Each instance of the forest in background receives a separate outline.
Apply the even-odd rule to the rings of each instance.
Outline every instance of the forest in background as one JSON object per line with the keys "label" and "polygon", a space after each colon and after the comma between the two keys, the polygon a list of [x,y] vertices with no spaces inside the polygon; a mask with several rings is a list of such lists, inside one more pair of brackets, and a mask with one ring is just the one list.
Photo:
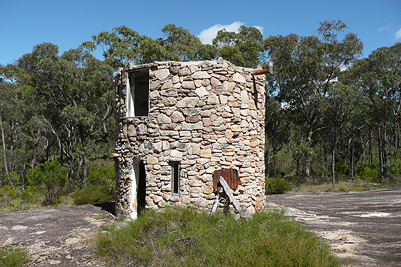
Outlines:
{"label": "forest in background", "polygon": [[[62,197],[74,192],[74,203],[80,203],[112,200],[114,193],[114,169],[112,156],[115,138],[115,103],[113,75],[117,68],[129,63],[142,64],[157,61],[182,61],[215,60],[220,56],[236,65],[255,68],[260,65],[266,69],[269,61],[274,62],[274,73],[266,76],[266,144],[265,153],[267,178],[283,178],[296,185],[303,184],[335,183],[345,180],[362,180],[377,183],[398,184],[401,180],[401,131],[400,127],[401,89],[401,43],[376,49],[366,58],[361,58],[363,45],[355,33],[350,33],[343,21],[327,21],[320,23],[315,36],[288,35],[264,37],[257,28],[241,26],[238,32],[219,31],[212,44],[202,44],[198,38],[187,30],[172,24],[166,25],[162,30],[165,37],[154,39],[123,26],[99,33],[78,47],[60,54],[58,46],[49,42],[36,45],[32,52],[21,56],[16,64],[0,65],[0,129],[1,133],[0,198],[10,205],[12,199],[22,199],[13,209],[29,208],[29,203],[39,200],[44,204],[57,204]],[[103,50],[103,59],[94,58],[94,50]]]}

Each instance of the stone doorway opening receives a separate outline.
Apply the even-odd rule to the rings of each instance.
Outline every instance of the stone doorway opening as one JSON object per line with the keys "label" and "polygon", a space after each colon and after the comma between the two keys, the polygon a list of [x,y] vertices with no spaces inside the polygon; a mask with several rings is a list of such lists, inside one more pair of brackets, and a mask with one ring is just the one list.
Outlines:
{"label": "stone doorway opening", "polygon": [[142,160],[136,159],[133,165],[133,172],[131,192],[131,204],[132,210],[130,218],[136,219],[141,212],[145,209],[146,203],[146,177],[145,166]]}

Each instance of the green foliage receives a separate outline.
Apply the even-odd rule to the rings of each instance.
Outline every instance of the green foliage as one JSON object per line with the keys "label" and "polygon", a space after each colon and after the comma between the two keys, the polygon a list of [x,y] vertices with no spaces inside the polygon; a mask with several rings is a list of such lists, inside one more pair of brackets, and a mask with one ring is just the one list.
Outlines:
{"label": "green foliage", "polygon": [[37,167],[29,170],[28,173],[34,184],[45,196],[45,200],[46,204],[57,204],[60,199],[63,192],[67,184],[67,169],[60,164],[57,160],[54,160],[49,162],[45,162],[44,167]]}
{"label": "green foliage", "polygon": [[16,198],[18,199],[11,200],[7,200],[6,204],[5,206],[0,208],[0,213],[4,213],[23,210],[28,210],[32,208],[32,204],[22,199]]}
{"label": "green foliage", "polygon": [[11,198],[15,198],[17,196],[16,193],[15,188],[11,188],[13,187],[6,185],[1,189],[0,190],[0,197],[2,197],[2,201],[3,200]]}
{"label": "green foliage", "polygon": [[238,33],[232,32],[228,32],[224,29],[219,31],[216,36],[213,40],[213,45],[219,49],[218,54],[225,59],[238,66],[255,67],[261,62],[261,58],[262,54],[265,50],[263,37],[261,33],[257,28],[253,27],[249,27],[241,26]]}
{"label": "green foliage", "polygon": [[303,184],[296,188],[296,191],[301,192],[342,192],[359,191],[363,191],[375,189],[380,189],[384,188],[380,185],[364,180],[355,179],[354,181],[339,181],[339,182],[335,184],[329,183],[324,183],[315,185],[307,184]]}
{"label": "green foliage", "polygon": [[75,205],[79,205],[95,203],[111,201],[114,201],[115,197],[115,171],[113,166],[108,167],[103,164],[91,169],[89,173],[89,178],[87,187],[83,189],[76,189],[72,196]]}
{"label": "green foliage", "polygon": [[87,188],[83,189],[78,189],[73,193],[72,197],[74,200],[74,205],[80,205],[98,203],[103,202],[114,201],[115,197],[114,192],[110,192],[105,186],[99,185],[88,185]]}
{"label": "green foliage", "polygon": [[235,219],[233,215],[226,216],[221,213],[211,215],[193,208],[167,208],[161,212],[148,210],[134,222],[125,222],[103,227],[96,239],[97,254],[113,266],[211,266],[340,266],[340,261],[331,255],[329,247],[313,233],[306,231],[304,226],[278,212],[263,212],[254,214],[251,218],[246,218]]}
{"label": "green foliage", "polygon": [[17,193],[15,188],[10,187],[12,186],[5,185],[4,187],[0,189],[0,213],[13,212],[11,211],[27,210],[31,209],[33,205],[28,200],[27,198],[21,197],[25,191],[24,189],[21,194]]}
{"label": "green foliage", "polygon": [[268,179],[267,178],[265,188],[266,186],[266,194],[281,194],[285,192],[293,190],[292,189],[292,187],[291,183],[283,179],[279,178],[271,178],[273,179]]}
{"label": "green foliage", "polygon": [[378,164],[376,163],[374,164],[365,164],[362,170],[359,174],[358,177],[363,180],[367,180],[373,182],[377,182],[379,178]]}
{"label": "green foliage", "polygon": [[296,173],[298,180],[296,183],[304,182],[307,177],[308,165],[310,159],[313,154],[313,149],[304,142],[300,143],[301,144],[296,145],[293,151],[292,155],[294,162],[296,166]]}
{"label": "green foliage", "polygon": [[387,164],[387,174],[392,182],[395,183],[401,181],[401,160],[400,158],[396,158],[394,159],[390,159]]}
{"label": "green foliage", "polygon": [[15,249],[9,249],[2,247],[4,248],[0,248],[0,266],[6,267],[21,266],[29,262],[29,257],[26,249],[17,248]]}

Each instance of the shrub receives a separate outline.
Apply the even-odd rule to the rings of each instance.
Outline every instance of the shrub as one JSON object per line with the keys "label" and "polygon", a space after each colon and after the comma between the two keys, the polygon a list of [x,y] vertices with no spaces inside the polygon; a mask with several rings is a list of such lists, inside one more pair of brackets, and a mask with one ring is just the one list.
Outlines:
{"label": "shrub", "polygon": [[329,246],[320,239],[313,233],[306,231],[305,227],[300,224],[290,217],[283,216],[283,212],[265,212],[255,213],[252,217],[235,219],[234,215],[218,213],[211,215],[204,211],[200,211],[194,208],[167,208],[161,212],[148,210],[134,222],[122,222],[102,227],[96,239],[96,245],[97,255],[108,261],[108,266],[340,266],[340,261],[331,255]]}
{"label": "shrub", "polygon": [[114,181],[115,172],[114,167],[109,167],[102,164],[102,165],[94,167],[89,171],[89,175],[88,184],[86,188],[82,189],[76,189],[72,196],[74,200],[74,204],[77,205],[89,204],[102,202],[113,201],[115,197],[115,179]]}
{"label": "shrub", "polygon": [[44,167],[36,167],[27,171],[30,178],[39,191],[40,191],[45,195],[45,199],[46,204],[57,204],[60,199],[67,182],[67,169],[61,165],[58,161],[55,160],[50,162],[45,162]]}
{"label": "shrub", "polygon": [[393,182],[391,183],[396,183],[399,179],[401,175],[401,159],[397,158],[396,158],[388,161],[387,168],[387,173],[389,177],[389,179]]}
{"label": "shrub", "polygon": [[0,248],[0,266],[21,266],[24,264],[29,262],[29,257],[28,257],[26,249],[22,249],[18,248],[16,249],[8,250],[5,248]]}
{"label": "shrub", "polygon": [[115,174],[115,170],[113,166],[106,166],[103,164],[99,165],[101,166],[97,166],[90,169],[89,174],[88,184],[97,185],[102,185],[106,187],[108,191],[114,192],[115,188],[115,178],[114,180]]}
{"label": "shrub", "polygon": [[377,182],[379,178],[379,176],[378,167],[373,164],[367,164],[362,168],[364,169],[360,172],[359,177],[362,180],[367,180],[373,182]]}
{"label": "shrub", "polygon": [[279,178],[275,178],[271,179],[267,179],[266,184],[266,194],[281,194],[287,191],[291,191],[292,190],[292,186],[291,183],[283,179]]}
{"label": "shrub", "polygon": [[72,195],[72,197],[74,201],[74,205],[81,205],[88,204],[97,203],[101,202],[114,201],[114,192],[110,192],[107,187],[100,185],[90,185],[85,189],[77,189]]}

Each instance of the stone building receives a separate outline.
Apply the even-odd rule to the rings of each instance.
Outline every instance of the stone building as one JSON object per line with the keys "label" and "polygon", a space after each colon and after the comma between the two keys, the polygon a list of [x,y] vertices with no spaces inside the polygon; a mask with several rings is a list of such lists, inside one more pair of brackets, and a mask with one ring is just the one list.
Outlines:
{"label": "stone building", "polygon": [[265,79],[264,75],[255,76],[255,70],[236,66],[220,58],[216,61],[190,62],[155,62],[150,64],[134,66],[132,65],[119,69],[115,77],[116,91],[117,136],[115,154],[117,195],[116,200],[116,209],[120,217],[136,219],[139,211],[144,208],[158,208],[168,205],[193,205],[210,209],[213,205],[217,192],[213,186],[213,175],[216,170],[232,168],[237,170],[239,175],[239,185],[233,192],[235,198],[244,212],[252,213],[263,208],[265,191],[264,186],[264,115]]}

